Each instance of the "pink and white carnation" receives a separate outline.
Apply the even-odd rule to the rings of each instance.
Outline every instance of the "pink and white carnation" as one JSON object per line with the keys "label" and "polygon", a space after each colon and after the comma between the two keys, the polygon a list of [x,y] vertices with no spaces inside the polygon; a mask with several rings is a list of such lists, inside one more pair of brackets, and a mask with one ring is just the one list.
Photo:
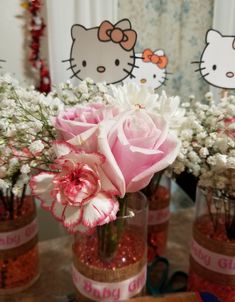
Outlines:
{"label": "pink and white carnation", "polygon": [[30,184],[31,189],[34,196],[41,200],[41,204],[44,209],[51,211],[55,218],[60,221],[69,232],[74,233],[77,231],[85,232],[99,225],[107,223],[116,219],[116,214],[119,208],[118,203],[114,196],[118,193],[113,185],[107,177],[101,167],[105,161],[105,157],[98,153],[87,153],[83,151],[77,151],[69,144],[62,142],[55,142],[53,145],[57,158],[53,167],[56,172],[44,172],[32,177]]}

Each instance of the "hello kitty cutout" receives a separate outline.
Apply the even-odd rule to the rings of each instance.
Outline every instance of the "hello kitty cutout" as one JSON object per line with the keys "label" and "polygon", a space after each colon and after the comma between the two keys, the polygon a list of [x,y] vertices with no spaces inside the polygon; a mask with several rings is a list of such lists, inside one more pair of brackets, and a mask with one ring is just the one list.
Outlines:
{"label": "hello kitty cutout", "polygon": [[219,32],[215,30],[209,29],[206,35],[206,42],[207,44],[204,49],[199,62],[191,62],[194,63],[199,63],[199,68],[194,71],[199,71],[206,82],[216,87],[226,89],[235,89],[235,36],[224,36]]}
{"label": "hello kitty cutout", "polygon": [[136,54],[136,58],[135,67],[130,77],[126,79],[127,83],[131,81],[140,84],[145,85],[153,89],[156,89],[165,84],[166,79],[167,81],[167,74],[169,74],[166,69],[168,63],[168,59],[163,50],[159,49],[154,52],[150,49],[145,49],[142,53]]}
{"label": "hello kitty cutout", "polygon": [[69,59],[61,62],[69,62],[70,66],[67,70],[71,70],[72,74],[71,78],[75,77],[83,81],[86,77],[90,77],[96,82],[106,82],[107,84],[111,84],[117,83],[123,80],[131,74],[135,64],[135,58],[134,47],[136,42],[137,36],[136,32],[131,28],[131,24],[128,19],[124,19],[114,24],[114,25],[108,21],[103,21],[99,27],[89,28],[88,29],[81,25],[77,24],[73,25],[71,29],[72,40],[73,40]]}

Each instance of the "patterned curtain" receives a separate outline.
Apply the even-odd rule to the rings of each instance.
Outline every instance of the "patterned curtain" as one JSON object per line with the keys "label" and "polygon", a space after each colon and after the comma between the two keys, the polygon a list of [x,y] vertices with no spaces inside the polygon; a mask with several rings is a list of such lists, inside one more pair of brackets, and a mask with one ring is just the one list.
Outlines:
{"label": "patterned curtain", "polygon": [[167,71],[174,74],[168,76],[167,86],[163,88],[171,95],[178,95],[185,98],[193,94],[197,99],[202,98],[205,93],[209,90],[208,84],[203,80],[198,72],[193,71],[199,67],[195,64],[191,64],[192,61],[198,61],[205,44],[205,35],[208,29],[212,28],[213,10],[213,0],[203,0],[205,1],[192,0],[118,0],[118,18],[129,18],[133,27],[138,32],[138,42],[136,48],[137,52],[147,48],[154,50],[161,48],[164,49],[169,59]]}

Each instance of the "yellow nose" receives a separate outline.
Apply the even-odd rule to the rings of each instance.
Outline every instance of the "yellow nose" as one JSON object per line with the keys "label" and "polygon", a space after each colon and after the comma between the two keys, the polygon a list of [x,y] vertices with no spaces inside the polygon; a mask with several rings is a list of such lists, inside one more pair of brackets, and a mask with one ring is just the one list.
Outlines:
{"label": "yellow nose", "polygon": [[139,81],[143,84],[147,82],[148,81],[144,78],[143,78]]}

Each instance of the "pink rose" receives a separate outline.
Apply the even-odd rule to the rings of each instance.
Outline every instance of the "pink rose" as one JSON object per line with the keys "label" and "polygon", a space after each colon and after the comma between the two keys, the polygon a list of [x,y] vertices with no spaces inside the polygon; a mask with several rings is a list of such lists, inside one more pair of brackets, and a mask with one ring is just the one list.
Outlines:
{"label": "pink rose", "polygon": [[97,151],[97,133],[98,125],[102,120],[113,118],[118,112],[117,108],[113,106],[107,106],[101,103],[93,103],[78,107],[77,107],[61,113],[54,119],[54,125],[58,132],[60,138],[89,152]]}
{"label": "pink rose", "polygon": [[118,202],[112,196],[117,193],[113,185],[105,175],[101,167],[105,157],[97,153],[91,153],[79,152],[73,149],[68,143],[54,143],[54,148],[58,157],[56,161],[55,168],[60,172],[44,172],[32,177],[30,184],[33,194],[41,200],[43,208],[51,211],[55,218],[62,222],[65,227],[72,233],[79,231],[86,231],[98,225],[110,222],[116,218],[116,214],[118,210]]}
{"label": "pink rose", "polygon": [[162,118],[141,109],[136,109],[125,112],[117,116],[115,120],[103,121],[100,125],[98,139],[98,151],[106,157],[106,161],[102,164],[107,176],[119,191],[121,197],[127,192],[134,192],[146,187],[155,173],[166,168],[174,161],[179,151],[179,142],[175,136],[168,133],[168,123]]}

